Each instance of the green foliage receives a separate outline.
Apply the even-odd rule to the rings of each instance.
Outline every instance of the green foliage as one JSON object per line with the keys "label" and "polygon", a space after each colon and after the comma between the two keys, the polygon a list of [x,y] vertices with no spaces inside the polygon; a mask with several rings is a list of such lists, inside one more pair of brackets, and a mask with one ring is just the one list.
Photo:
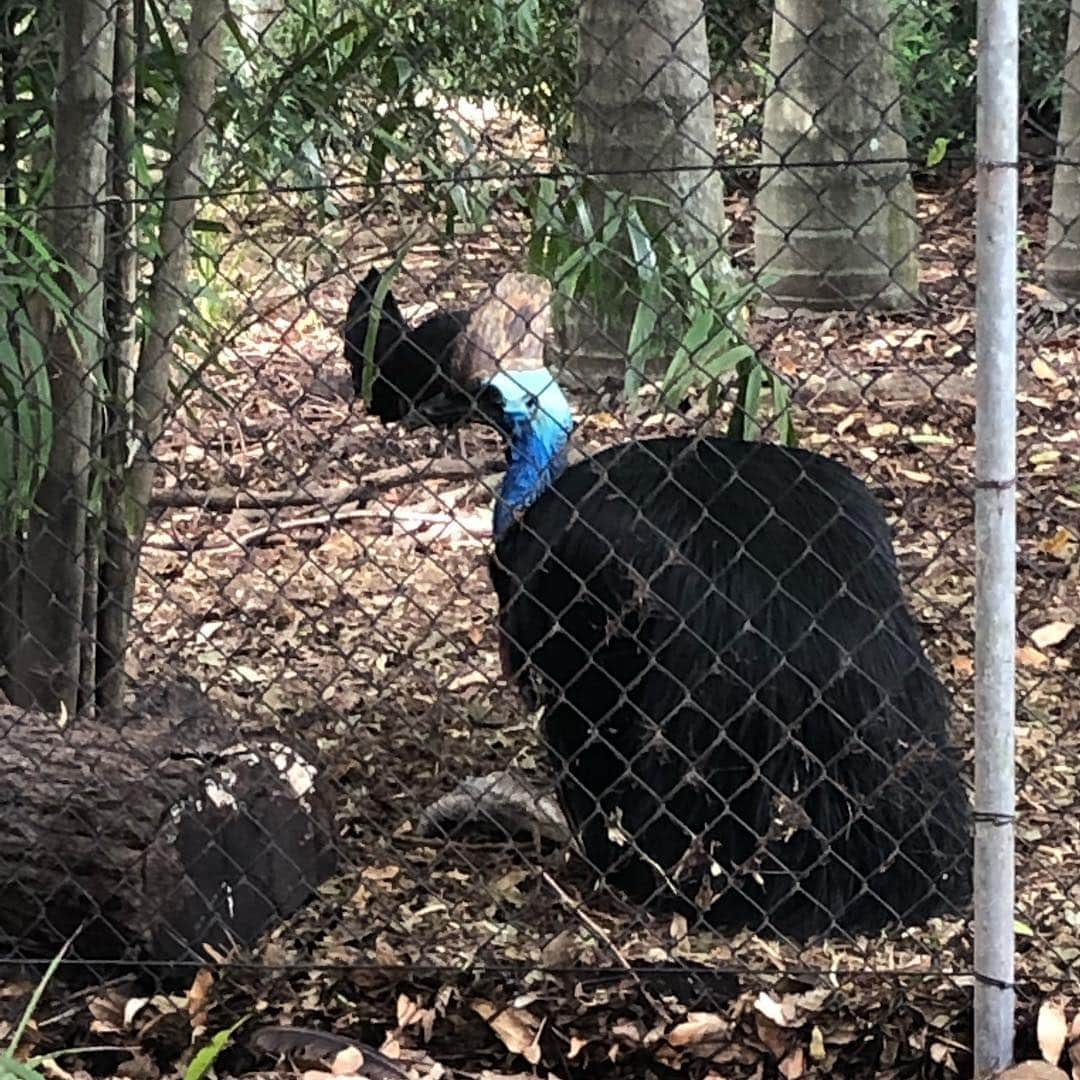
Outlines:
{"label": "green foliage", "polygon": [[747,3],[733,4],[724,0],[706,0],[705,9],[710,61],[714,74],[722,73],[731,74],[742,68],[752,67],[767,58],[768,36],[772,18],[772,3],[768,0],[751,0]]}
{"label": "green foliage", "polygon": [[[388,181],[392,163],[413,167],[426,185],[426,198],[444,214],[447,226],[480,224],[490,210],[490,192],[474,173],[475,134],[436,107],[438,97],[490,98],[533,116],[556,146],[566,144],[572,114],[576,59],[576,0],[290,0],[282,14],[259,39],[232,20],[227,69],[214,119],[219,135],[215,160],[221,181],[233,187],[271,182],[316,187],[340,180],[336,164],[350,159],[362,162],[362,172],[348,177],[375,186]],[[962,151],[974,135],[975,0],[940,5],[936,0],[884,0],[895,5],[895,49],[908,139],[914,156],[930,159],[941,142]],[[734,6],[715,0],[705,2],[713,75],[749,86],[763,86],[772,5],[760,2]],[[1030,107],[1056,109],[1067,9],[1061,0],[1020,0],[1026,46],[1022,63],[1022,98]],[[170,70],[171,56],[162,46],[157,79]],[[333,212],[334,202],[313,191],[327,213]],[[166,116],[157,121],[169,131]]]}
{"label": "green foliage", "polygon": [[[937,140],[944,139],[956,150],[971,146],[975,138],[976,0],[961,0],[943,5],[936,0],[892,0],[896,13],[894,33],[899,84],[909,146],[914,156],[926,156]],[[1020,62],[1020,100],[1029,112],[1049,116],[1051,125],[1056,125],[1069,6],[1061,0],[1020,0],[1021,38],[1024,42]]]}
{"label": "green foliage", "polygon": [[[315,187],[335,182],[334,163],[355,155],[365,164],[363,181],[377,185],[386,179],[390,160],[419,167],[422,179],[441,181],[452,175],[451,162],[467,160],[473,135],[437,109],[438,96],[489,97],[532,114],[551,131],[567,125],[574,66],[562,62],[572,54],[573,4],[568,0],[479,0],[431,3],[424,0],[290,0],[283,12],[259,38],[231,17],[224,78],[214,121],[220,134],[214,159],[220,181],[236,187],[252,181]],[[455,215],[471,219],[458,193]],[[436,185],[443,199],[449,198],[447,187]]]}
{"label": "green foliage", "polygon": [[[33,161],[42,166],[51,149],[51,104],[55,75],[54,35],[57,24],[55,5],[49,0],[38,3],[18,3],[10,0],[0,7],[0,65],[6,80],[11,80],[10,94],[3,103],[4,133],[0,140],[6,140],[9,124],[14,137],[10,146],[5,145],[0,165],[0,175],[10,177]],[[20,181],[28,181],[32,189],[40,184],[40,178],[24,173]]]}
{"label": "green foliage", "polygon": [[20,1044],[43,994],[49,982],[59,966],[71,943],[70,938],[52,960],[31,995],[13,1032],[7,1048],[0,1051],[0,1080],[45,1080],[45,1074],[39,1067],[46,1061],[76,1052],[72,1050],[62,1051],[30,1058],[25,1061],[20,1061],[17,1056]]}
{"label": "green foliage", "polygon": [[532,205],[533,228],[529,249],[531,267],[554,282],[556,303],[581,302],[597,315],[605,329],[631,311],[624,389],[628,400],[636,400],[650,369],[660,365],[659,400],[665,407],[677,407],[695,386],[704,388],[710,410],[716,408],[727,377],[737,371],[740,377],[732,430],[741,438],[757,438],[761,386],[769,384],[782,439],[793,442],[787,386],[740,335],[748,306],[759,289],[755,283],[736,284],[732,275],[705,267],[673,239],[671,230],[652,231],[646,223],[657,201],[608,190],[600,192],[598,215],[583,185],[559,190],[552,180],[540,181]]}
{"label": "green foliage", "polygon": [[363,348],[363,367],[360,396],[366,401],[371,400],[377,369],[374,358],[374,351],[385,300],[402,265],[408,249],[403,247],[390,265],[381,275],[372,298]]}
{"label": "green foliage", "polygon": [[926,161],[927,168],[934,169],[944,158],[948,149],[948,140],[942,137],[938,137],[934,141],[927,154]]}
{"label": "green foliage", "polygon": [[229,1027],[218,1032],[211,1037],[210,1041],[197,1052],[185,1070],[182,1080],[202,1080],[212,1068],[220,1054],[228,1045],[234,1033],[249,1018],[245,1016]]}
{"label": "green foliage", "polygon": [[[17,1058],[19,1047],[47,986],[55,973],[79,931],[75,932],[51,961],[32,993],[13,1031],[6,1049],[0,1049],[0,1080],[46,1080],[46,1073],[40,1066],[62,1057],[110,1052],[114,1052],[119,1048],[95,1046],[68,1048],[30,1057],[23,1061]],[[220,1054],[228,1045],[234,1033],[249,1017],[244,1016],[234,1024],[212,1036],[209,1042],[194,1055],[183,1075],[183,1080],[202,1080],[209,1073]]]}
{"label": "green foliage", "polygon": [[51,395],[44,349],[28,312],[28,298],[38,296],[55,325],[67,331],[76,350],[82,346],[72,318],[72,304],[62,282],[66,272],[37,232],[12,215],[0,211],[0,235],[6,240],[0,247],[0,538],[9,537],[18,531],[33,507],[34,497],[48,467],[53,431]]}
{"label": "green foliage", "polygon": [[974,2],[940,4],[933,0],[893,0],[896,11],[894,39],[897,61],[897,73],[909,147],[913,156],[926,156],[935,139],[942,138],[959,147],[972,143],[974,135],[975,56],[970,46],[975,34]]}

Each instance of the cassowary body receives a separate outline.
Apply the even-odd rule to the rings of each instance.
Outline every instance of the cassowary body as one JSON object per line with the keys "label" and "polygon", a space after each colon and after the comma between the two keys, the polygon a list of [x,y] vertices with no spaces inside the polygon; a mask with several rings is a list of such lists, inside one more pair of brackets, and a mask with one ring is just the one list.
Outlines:
{"label": "cassowary body", "polygon": [[542,728],[564,810],[589,863],[619,892],[652,908],[702,914],[714,927],[767,929],[795,937],[913,923],[962,908],[971,894],[969,809],[946,732],[947,699],[928,662],[902,595],[885,514],[863,484],[843,466],[810,452],[717,438],[664,438],[623,444],[566,468],[570,409],[548,370],[535,367],[483,376],[473,402],[507,436],[509,464],[496,510],[491,572],[498,599],[503,666],[533,707],[543,706]]}
{"label": "cassowary body", "polygon": [[647,905],[701,912],[718,927],[765,927],[797,937],[917,922],[967,901],[969,889],[967,806],[947,744],[945,695],[927,662],[900,592],[888,529],[878,505],[854,475],[822,457],[772,446],[717,439],[668,438],[615,447],[569,469],[500,537],[491,561],[506,665],[533,707],[544,705],[543,730],[565,810],[590,864],[616,889]]}
{"label": "cassowary body", "polygon": [[[410,328],[392,294],[388,291],[383,301],[373,353],[376,375],[366,410],[385,423],[403,420],[428,399],[447,392],[458,337],[468,323],[469,313],[463,310],[436,313],[415,328]],[[349,304],[344,335],[345,358],[350,367],[354,391],[359,397],[362,393],[365,344],[376,290],[382,275],[373,268],[357,288]]]}

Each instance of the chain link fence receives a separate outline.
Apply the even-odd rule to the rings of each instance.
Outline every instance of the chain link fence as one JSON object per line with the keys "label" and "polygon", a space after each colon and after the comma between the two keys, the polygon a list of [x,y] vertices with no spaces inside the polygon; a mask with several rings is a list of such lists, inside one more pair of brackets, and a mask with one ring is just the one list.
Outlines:
{"label": "chain link fence", "polygon": [[[1011,119],[985,103],[981,209],[992,207],[976,274],[976,7],[909,0],[778,0],[734,10],[709,0],[351,0],[74,1],[1,5],[4,338],[0,339],[0,707],[5,737],[0,854],[0,1024],[24,1070],[73,1045],[90,1075],[237,1074],[278,1059],[363,1076],[964,1076],[1007,1057],[1016,991],[1016,1052],[1080,1074],[1075,971],[1080,879],[1075,813],[1076,706],[1080,15],[1059,0],[1021,4],[1019,75],[1009,74],[1008,6],[987,12],[996,74],[1019,93],[1019,157],[984,132]],[[976,559],[1008,551],[1010,401],[975,465],[975,338],[1008,392],[1012,293],[1018,296],[1015,661],[1007,577],[975,579]],[[1010,184],[1019,184],[1019,289],[1010,288]],[[1009,891],[1012,739],[1016,739],[1015,923]],[[976,830],[997,850],[999,877],[972,868]],[[975,633],[994,663],[975,711]],[[980,968],[972,948],[980,917],[984,943],[1016,942]],[[977,718],[984,785],[972,811]],[[976,544],[975,489],[987,514]],[[46,994],[30,995],[58,956]]]}

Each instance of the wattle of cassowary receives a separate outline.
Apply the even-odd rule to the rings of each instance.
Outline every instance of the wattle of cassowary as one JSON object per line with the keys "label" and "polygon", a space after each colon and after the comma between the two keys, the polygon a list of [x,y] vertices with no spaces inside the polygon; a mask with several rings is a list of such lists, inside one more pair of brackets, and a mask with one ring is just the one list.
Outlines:
{"label": "wattle of cassowary", "polygon": [[568,466],[571,408],[543,361],[545,283],[515,274],[501,281],[464,333],[455,381],[469,390],[431,405],[433,420],[474,418],[497,427],[507,440],[508,468],[496,503],[491,574],[497,595],[503,667],[532,708],[542,707],[541,731],[564,810],[586,859],[610,887],[636,903],[660,911],[678,911],[722,929],[748,928],[800,938],[918,923],[934,915],[963,913],[971,894],[970,808],[949,738],[947,698],[927,659],[901,589],[890,533],[881,505],[847,468],[819,454],[768,444],[707,437],[676,437],[627,442]]}
{"label": "wattle of cassowary", "polygon": [[824,457],[771,445],[718,439],[664,438],[618,446],[565,470],[500,538],[490,561],[506,663],[532,707],[544,705],[542,725],[562,804],[589,862],[617,891],[646,906],[703,915],[716,928],[754,928],[801,938],[838,931],[869,931],[963,910],[971,890],[969,809],[946,733],[948,706],[901,593],[888,527],[878,503],[849,471]]}
{"label": "wattle of cassowary", "polygon": [[[426,401],[448,390],[447,380],[452,369],[454,354],[459,336],[468,323],[469,311],[438,312],[413,329],[408,325],[392,293],[387,291],[382,306],[373,353],[376,374],[367,411],[385,423],[403,420]],[[359,397],[362,392],[365,344],[375,295],[382,274],[373,268],[357,287],[350,301],[344,332],[344,354],[350,369],[354,391]]]}

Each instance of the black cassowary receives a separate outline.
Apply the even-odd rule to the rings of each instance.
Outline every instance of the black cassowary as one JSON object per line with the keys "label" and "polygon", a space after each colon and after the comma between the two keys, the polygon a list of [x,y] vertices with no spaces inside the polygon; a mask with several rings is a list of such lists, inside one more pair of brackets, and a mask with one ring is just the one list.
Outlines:
{"label": "black cassowary", "polygon": [[565,812],[588,861],[616,890],[653,909],[700,913],[716,928],[750,927],[802,938],[839,931],[866,932],[964,910],[971,891],[970,810],[946,730],[948,706],[902,595],[888,526],[880,505],[849,469],[820,455],[775,445],[702,437],[665,437],[619,445],[568,467],[571,409],[537,351],[498,371],[480,353],[500,357],[529,320],[496,292],[463,355],[460,382],[472,378],[471,395],[429,403],[435,420],[466,409],[500,429],[508,442],[508,468],[496,506],[491,574],[497,594],[503,667],[533,707],[543,706],[542,729]]}
{"label": "black cassowary", "polygon": [[[425,400],[447,392],[447,382],[459,336],[468,322],[469,312],[464,310],[437,313],[414,328],[409,327],[392,293],[388,291],[383,302],[376,335],[373,356],[376,372],[370,401],[366,403],[367,411],[386,423],[407,419]],[[376,291],[381,278],[379,270],[371,269],[355,291],[349,305],[344,332],[344,354],[350,367],[354,392],[361,396],[364,365],[364,347]]]}

